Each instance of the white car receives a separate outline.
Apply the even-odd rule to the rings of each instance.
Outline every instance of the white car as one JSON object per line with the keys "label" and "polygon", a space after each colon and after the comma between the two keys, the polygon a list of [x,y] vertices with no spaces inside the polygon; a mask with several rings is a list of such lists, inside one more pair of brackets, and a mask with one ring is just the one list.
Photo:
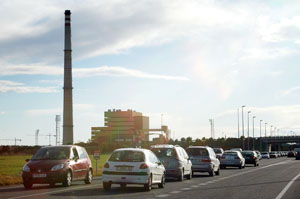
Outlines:
{"label": "white car", "polygon": [[103,188],[106,190],[110,190],[112,184],[120,184],[122,188],[126,188],[126,184],[139,184],[144,185],[144,189],[147,191],[151,190],[153,184],[157,184],[159,188],[163,188],[165,185],[165,169],[163,165],[153,152],[147,149],[133,148],[121,148],[123,149],[118,149],[113,152],[107,161],[104,165],[102,178],[103,184]]}
{"label": "white car", "polygon": [[270,157],[269,152],[262,152],[261,155],[263,159],[270,159]]}

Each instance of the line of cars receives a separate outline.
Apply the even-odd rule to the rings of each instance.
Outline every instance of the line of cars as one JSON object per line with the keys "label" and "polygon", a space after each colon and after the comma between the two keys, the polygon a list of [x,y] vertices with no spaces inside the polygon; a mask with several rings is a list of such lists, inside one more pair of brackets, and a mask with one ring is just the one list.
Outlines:
{"label": "line of cars", "polygon": [[[104,165],[102,178],[103,188],[110,191],[112,184],[119,184],[121,188],[125,188],[127,184],[139,184],[143,185],[146,191],[151,191],[152,185],[156,184],[160,188],[164,188],[166,178],[172,178],[182,182],[185,179],[190,180],[198,172],[206,172],[211,176],[220,175],[220,169],[224,169],[227,167],[237,167],[241,169],[247,164],[252,164],[259,167],[259,160],[265,156],[265,152],[261,155],[259,151],[242,150],[238,148],[225,151],[220,148],[212,148],[208,146],[190,146],[185,149],[177,145],[171,145],[165,144],[163,145],[153,145],[150,149],[132,148],[123,148],[114,150]],[[27,159],[27,163],[23,168],[22,176],[25,189],[31,188],[33,184],[48,184],[53,187],[56,183],[61,183],[65,186],[70,186],[73,180],[82,180],[87,184],[91,184],[93,171],[91,161],[86,150],[82,147],[73,145],[44,147],[38,150],[31,160]]]}

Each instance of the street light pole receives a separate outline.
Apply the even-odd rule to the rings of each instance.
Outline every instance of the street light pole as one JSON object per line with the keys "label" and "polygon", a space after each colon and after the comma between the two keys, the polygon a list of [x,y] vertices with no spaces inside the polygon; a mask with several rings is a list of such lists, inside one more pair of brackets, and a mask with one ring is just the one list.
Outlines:
{"label": "street light pole", "polygon": [[239,121],[239,108],[237,109],[238,123],[238,140],[240,138],[240,134]]}
{"label": "street light pole", "polygon": [[260,120],[260,151],[262,151],[262,140],[261,127],[261,122],[264,120]]}
{"label": "street light pole", "polygon": [[273,125],[271,125],[270,128],[270,136],[272,137],[273,136],[272,133],[272,129]]}
{"label": "street light pole", "polygon": [[266,131],[266,127],[268,123],[265,123],[265,138],[267,136]]}
{"label": "street light pole", "polygon": [[244,140],[245,136],[244,131],[244,121],[243,112],[243,108],[246,106],[244,105],[240,108],[242,108],[242,131],[243,135],[242,142],[242,149],[244,150],[245,149],[244,144]]}
{"label": "street light pole", "polygon": [[251,112],[252,111],[248,111],[248,145],[247,149],[249,150],[250,146],[249,148],[250,143],[249,134],[249,115]]}
{"label": "street light pole", "polygon": [[253,143],[253,147],[252,147],[254,151],[255,147],[255,143],[254,132],[255,132],[254,127],[254,120],[256,117],[257,116],[253,116],[253,139],[252,137]]}

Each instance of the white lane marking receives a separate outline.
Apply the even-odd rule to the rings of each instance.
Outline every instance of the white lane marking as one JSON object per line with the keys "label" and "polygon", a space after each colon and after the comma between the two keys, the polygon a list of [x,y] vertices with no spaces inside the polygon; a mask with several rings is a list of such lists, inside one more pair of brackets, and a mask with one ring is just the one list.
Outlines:
{"label": "white lane marking", "polygon": [[22,188],[23,186],[24,185],[19,185],[15,186],[9,185],[11,186],[0,187],[0,190],[5,190],[18,188]]}
{"label": "white lane marking", "polygon": [[277,196],[275,199],[281,199],[286,192],[287,192],[290,187],[294,182],[298,177],[299,179],[300,174],[300,173],[292,179],[284,188]]}
{"label": "white lane marking", "polygon": [[184,189],[180,189],[183,191],[191,190],[191,188],[182,188]]}
{"label": "white lane marking", "polygon": [[46,192],[33,194],[20,196],[8,198],[9,199],[14,199],[23,198],[36,196],[48,194],[57,193],[65,191],[75,190],[84,188],[91,187],[99,186],[99,184],[94,184],[96,185],[86,185],[79,187],[70,188],[59,190],[54,191],[50,191]]}
{"label": "white lane marking", "polygon": [[173,194],[176,194],[182,192],[180,191],[173,191],[169,193]]}
{"label": "white lane marking", "polygon": [[213,181],[208,181],[207,184],[215,183]]}
{"label": "white lane marking", "polygon": [[206,183],[200,183],[199,185],[201,186],[206,185],[208,184]]}
{"label": "white lane marking", "polygon": [[200,186],[194,185],[192,186],[190,187],[192,188],[198,188]]}
{"label": "white lane marking", "polygon": [[157,195],[156,197],[161,198],[167,197],[171,195],[167,194],[159,194],[161,195]]}

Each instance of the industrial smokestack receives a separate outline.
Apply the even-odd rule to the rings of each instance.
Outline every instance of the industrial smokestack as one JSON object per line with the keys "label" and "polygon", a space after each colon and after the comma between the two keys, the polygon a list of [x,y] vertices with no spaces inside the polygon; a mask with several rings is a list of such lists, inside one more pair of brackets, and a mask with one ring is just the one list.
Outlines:
{"label": "industrial smokestack", "polygon": [[69,144],[73,144],[73,110],[72,91],[73,87],[72,86],[72,59],[71,38],[71,14],[70,10],[65,10],[65,29],[64,62],[64,97],[63,118],[63,144],[65,145]]}

